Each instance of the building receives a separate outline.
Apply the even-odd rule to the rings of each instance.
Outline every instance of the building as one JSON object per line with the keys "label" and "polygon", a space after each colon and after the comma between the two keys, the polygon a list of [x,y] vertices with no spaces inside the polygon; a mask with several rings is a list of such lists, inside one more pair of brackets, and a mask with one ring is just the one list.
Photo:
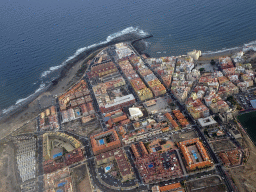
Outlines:
{"label": "building", "polygon": [[242,152],[240,150],[236,149],[235,149],[233,150],[232,150],[224,152],[219,153],[219,157],[220,157],[224,165],[228,167],[231,166],[235,166],[240,165],[242,158]]}
{"label": "building", "polygon": [[182,187],[180,183],[173,183],[175,184],[171,184],[164,186],[160,187],[160,192],[185,192],[185,191]]}
{"label": "building", "polygon": [[112,129],[113,130],[111,130],[94,135],[90,137],[91,141],[92,148],[94,155],[98,155],[98,154],[112,150],[117,148],[121,146],[121,143],[118,136],[116,131]]}
{"label": "building", "polygon": [[142,143],[144,142],[138,142],[140,143],[132,144],[131,147],[132,151],[136,159],[137,158],[142,157],[148,154],[148,152],[144,144]]}
{"label": "building", "polygon": [[237,128],[232,127],[229,131],[235,139],[243,138],[242,137],[241,133],[236,129]]}
{"label": "building", "polygon": [[59,170],[53,173],[44,174],[44,192],[55,192],[53,191],[60,192],[70,192],[74,190],[72,183],[72,180],[68,166],[64,168]]}
{"label": "building", "polygon": [[222,122],[224,123],[228,122],[233,119],[233,112],[235,112],[231,110],[225,113],[219,113],[218,115]]}
{"label": "building", "polygon": [[122,178],[122,182],[133,179],[134,175],[132,168],[126,155],[123,149],[117,149],[103,153],[100,154],[96,156],[96,162],[99,167],[100,165],[112,162],[115,160],[116,164],[117,164],[118,170]]}
{"label": "building", "polygon": [[187,169],[190,171],[193,171],[197,169],[208,167],[212,166],[213,163],[211,161],[203,145],[199,139],[200,138],[196,138],[192,139],[181,142],[178,143],[179,148],[180,148],[185,160]]}
{"label": "building", "polygon": [[201,51],[199,50],[194,50],[192,51],[187,53],[187,55],[191,57],[195,60],[199,60],[198,59],[201,55]]}
{"label": "building", "polygon": [[201,128],[213,128],[218,126],[218,123],[214,120],[212,116],[208,116],[210,117],[203,118],[199,118],[198,121],[199,124]]}
{"label": "building", "polygon": [[[79,141],[72,137],[64,133],[56,132],[48,132],[50,133],[45,133],[43,136],[43,154],[44,160],[48,160],[56,154],[52,154],[52,150],[56,148],[58,149],[58,148],[62,149],[63,147],[66,151],[70,152],[77,148],[81,147],[81,143]],[[58,151],[57,153],[59,153]]]}
{"label": "building", "polygon": [[143,89],[142,89],[136,92],[140,100],[142,101],[153,98],[153,94],[151,90],[149,88],[145,88]]}
{"label": "building", "polygon": [[156,152],[142,156],[143,157],[136,158],[135,164],[138,170],[141,177],[146,184],[151,183],[159,182],[163,180],[167,180],[171,178],[180,177],[183,175],[183,174],[178,157],[175,150],[169,150],[163,153],[159,152]]}
{"label": "building", "polygon": [[107,62],[109,63],[99,64],[94,65],[91,67],[91,71],[88,73],[88,77],[90,78],[97,77],[102,77],[111,73],[113,73],[117,71],[117,69],[114,63],[112,62]]}
{"label": "building", "polygon": [[179,125],[177,123],[173,118],[170,113],[166,112],[168,113],[165,113],[165,116],[171,124],[172,127],[176,130],[180,129],[179,128]]}
{"label": "building", "polygon": [[135,103],[135,99],[133,95],[131,94],[124,96],[115,98],[114,100],[108,103],[104,106],[100,106],[101,113],[102,112],[104,113],[109,112],[117,109],[121,109],[122,107],[129,106]]}
{"label": "building", "polygon": [[129,108],[130,118],[132,120],[139,119],[137,118],[143,117],[143,113],[142,112],[139,108],[133,107],[131,108]]}

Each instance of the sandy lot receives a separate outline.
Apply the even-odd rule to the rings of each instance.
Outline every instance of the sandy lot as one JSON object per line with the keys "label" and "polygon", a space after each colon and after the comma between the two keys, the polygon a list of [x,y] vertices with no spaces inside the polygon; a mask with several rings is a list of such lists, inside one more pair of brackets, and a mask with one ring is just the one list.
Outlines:
{"label": "sandy lot", "polygon": [[16,163],[16,159],[14,156],[14,148],[11,146],[7,144],[3,145],[2,143],[0,146],[0,192],[6,192],[19,191],[20,188],[18,184],[17,178],[17,174],[15,165]]}
{"label": "sandy lot", "polygon": [[256,165],[255,161],[256,157],[256,148],[255,146],[248,137],[249,136],[245,135],[242,131],[243,137],[248,147],[250,154],[248,160],[245,165],[238,168],[233,168],[229,170],[229,172],[237,187],[240,192],[252,192],[256,191]]}
{"label": "sandy lot", "polygon": [[90,184],[89,177],[87,173],[87,169],[85,164],[83,164],[79,166],[74,168],[72,171],[72,176],[75,181],[74,186],[75,184],[75,188],[77,192],[92,192]]}

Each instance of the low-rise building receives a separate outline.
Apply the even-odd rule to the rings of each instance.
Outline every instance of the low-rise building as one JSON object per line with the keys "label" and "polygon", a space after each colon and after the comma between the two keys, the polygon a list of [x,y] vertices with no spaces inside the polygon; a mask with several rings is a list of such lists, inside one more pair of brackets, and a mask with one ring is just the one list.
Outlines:
{"label": "low-rise building", "polygon": [[198,122],[201,128],[213,128],[218,126],[218,123],[214,120],[212,116],[208,116],[210,117],[202,118],[198,119]]}

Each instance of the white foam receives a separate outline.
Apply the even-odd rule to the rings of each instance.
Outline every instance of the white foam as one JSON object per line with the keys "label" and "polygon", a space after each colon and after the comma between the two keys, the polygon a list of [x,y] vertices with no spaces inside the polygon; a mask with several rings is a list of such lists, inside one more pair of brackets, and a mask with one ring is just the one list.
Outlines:
{"label": "white foam", "polygon": [[256,45],[256,41],[252,41],[246,44],[244,44],[245,48],[247,46]]}
{"label": "white foam", "polygon": [[52,72],[48,70],[46,71],[44,71],[41,75],[41,77],[45,77]]}
{"label": "white foam", "polygon": [[220,53],[228,51],[236,50],[242,48],[240,47],[235,47],[231,48],[225,49],[227,48],[225,48],[221,50],[213,51],[207,51],[203,53],[202,54],[202,55],[213,54]]}
{"label": "white foam", "polygon": [[125,29],[116,33],[112,34],[107,37],[105,41],[99,43],[93,44],[89,46],[81,48],[79,48],[76,52],[60,65],[48,68],[50,69],[49,70],[45,71],[41,74],[41,77],[45,77],[52,72],[61,68],[68,62],[73,59],[80,54],[85,51],[92,48],[96,47],[96,46],[108,43],[114,39],[121,36],[126,34],[133,33],[133,32],[139,34],[141,36],[145,36],[149,34],[145,32],[137,27],[129,27]]}
{"label": "white foam", "polygon": [[35,91],[34,93],[25,98],[20,99],[16,101],[15,105],[10,106],[9,108],[5,109],[2,110],[2,113],[5,114],[10,112],[22,104],[22,102],[26,101],[27,100],[43,89],[45,88],[45,84],[44,83],[39,85],[41,86],[36,90]]}
{"label": "white foam", "polygon": [[42,90],[45,86],[45,84],[40,84],[40,87],[32,94],[25,98],[20,99],[16,101],[15,105],[19,104],[25,101],[31,97],[35,95],[34,94]]}
{"label": "white foam", "polygon": [[224,52],[229,51],[240,49],[242,49],[245,53],[245,51],[252,50],[256,51],[256,41],[252,41],[248,43],[247,43],[240,47],[227,48],[229,49],[224,48],[220,50],[214,51],[207,51],[203,53],[202,54],[202,55],[213,54]]}

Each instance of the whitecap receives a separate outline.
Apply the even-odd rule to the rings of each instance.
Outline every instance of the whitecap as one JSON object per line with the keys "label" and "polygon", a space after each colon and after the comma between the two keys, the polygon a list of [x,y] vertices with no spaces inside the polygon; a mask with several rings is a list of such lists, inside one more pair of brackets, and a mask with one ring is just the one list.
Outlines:
{"label": "whitecap", "polygon": [[73,59],[80,54],[87,50],[95,47],[101,45],[109,43],[111,41],[116,38],[126,34],[133,33],[133,32],[138,34],[143,37],[144,36],[149,35],[147,34],[149,33],[145,32],[137,27],[129,27],[127,28],[115,33],[108,36],[105,41],[98,43],[90,45],[89,46],[77,49],[75,53],[71,56],[66,59],[61,65],[50,67],[49,70],[45,71],[41,74],[41,77],[45,77],[52,72],[61,68],[68,62]]}
{"label": "whitecap", "polygon": [[214,51],[207,51],[201,54],[204,55],[213,54],[225,52],[239,49],[242,47],[234,47],[232,48],[227,48],[229,49],[224,48],[220,50]]}

